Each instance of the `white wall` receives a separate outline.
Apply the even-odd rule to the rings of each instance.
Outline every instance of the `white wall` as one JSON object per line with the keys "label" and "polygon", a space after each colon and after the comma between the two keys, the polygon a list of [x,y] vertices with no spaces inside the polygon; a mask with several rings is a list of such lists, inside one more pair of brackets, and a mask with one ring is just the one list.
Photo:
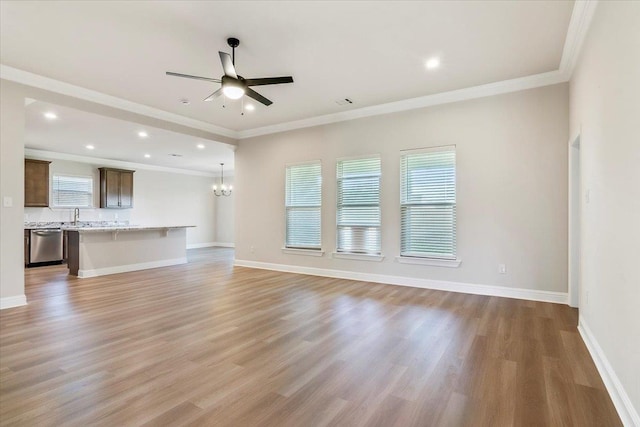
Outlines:
{"label": "white wall", "polygon": [[[84,163],[54,159],[41,155],[30,155],[26,157],[51,160],[50,171],[51,178],[55,173],[85,176],[92,176],[94,181],[94,208],[81,210],[80,219],[86,221],[95,221],[100,220],[111,221],[116,219],[138,225],[193,225],[197,227],[187,229],[187,245],[214,242],[216,238],[216,221],[214,207],[215,200],[211,190],[215,178],[174,173],[137,169],[134,174],[134,207],[130,209],[99,209],[99,167],[104,166],[98,160],[94,163]],[[25,221],[71,221],[73,217],[73,209],[42,208],[25,208]]]}
{"label": "white wall", "polygon": [[640,2],[599,2],[571,82],[571,135],[580,133],[582,189],[590,192],[589,204],[583,196],[582,207],[582,279],[580,316],[581,322],[587,325],[635,408],[635,417],[640,409],[640,269],[640,135],[639,130],[640,108]]}
{"label": "white wall", "polygon": [[[568,84],[561,84],[542,88],[382,116],[367,118],[241,140],[236,151],[235,177],[238,190],[236,197],[236,259],[242,260],[368,273],[560,292],[567,292],[567,186]],[[458,254],[462,261],[460,268],[431,267],[401,264],[395,261],[400,245],[399,172],[400,149],[457,144],[458,188]],[[335,250],[335,158],[380,153],[382,158],[382,250],[386,258],[381,263],[330,258],[330,253]],[[322,246],[327,253],[323,258],[284,254],[281,250],[284,240],[284,184],[285,164],[315,159],[322,160],[323,184]],[[507,264],[507,275],[498,274],[499,263]]]}

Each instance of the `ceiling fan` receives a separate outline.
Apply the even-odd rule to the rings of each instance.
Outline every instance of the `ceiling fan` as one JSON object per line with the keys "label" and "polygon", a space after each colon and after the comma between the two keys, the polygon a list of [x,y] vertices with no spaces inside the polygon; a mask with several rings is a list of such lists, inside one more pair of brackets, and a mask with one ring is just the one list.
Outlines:
{"label": "ceiling fan", "polygon": [[227,97],[231,99],[240,99],[244,94],[267,106],[271,105],[273,102],[249,87],[253,86],[257,86],[289,83],[293,83],[293,78],[290,76],[246,79],[238,74],[235,69],[235,48],[239,46],[240,42],[237,38],[228,38],[227,43],[232,49],[232,56],[224,52],[219,52],[224,74],[221,79],[217,79],[171,72],[166,72],[166,75],[207,81],[221,83],[221,88],[217,90],[203,100],[206,101],[211,101],[224,94]]}

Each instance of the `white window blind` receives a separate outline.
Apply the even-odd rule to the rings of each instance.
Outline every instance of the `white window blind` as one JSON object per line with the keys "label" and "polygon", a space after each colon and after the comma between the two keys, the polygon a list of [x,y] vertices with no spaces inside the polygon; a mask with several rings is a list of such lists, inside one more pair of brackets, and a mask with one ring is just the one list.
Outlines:
{"label": "white window blind", "polygon": [[339,160],[337,164],[337,252],[349,253],[380,254],[381,250],[381,238],[380,187],[381,165],[379,156],[359,159]]}
{"label": "white window blind", "polygon": [[405,153],[401,157],[401,256],[456,259],[456,160],[455,145]]}
{"label": "white window blind", "polygon": [[53,175],[53,187],[52,194],[54,207],[93,207],[93,179],[90,177],[55,175]]}
{"label": "white window blind", "polygon": [[286,166],[286,237],[285,246],[289,248],[312,249],[321,249],[321,191],[322,187],[321,168],[321,162],[317,162]]}

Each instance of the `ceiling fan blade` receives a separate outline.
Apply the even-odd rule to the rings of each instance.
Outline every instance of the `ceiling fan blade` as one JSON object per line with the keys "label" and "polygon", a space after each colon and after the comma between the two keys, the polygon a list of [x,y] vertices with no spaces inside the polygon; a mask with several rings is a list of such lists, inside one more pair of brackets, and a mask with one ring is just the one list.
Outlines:
{"label": "ceiling fan blade", "polygon": [[220,60],[221,58],[222,65],[225,75],[232,77],[235,79],[238,79],[233,62],[230,55],[227,53],[223,52],[219,52]]}
{"label": "ceiling fan blade", "polygon": [[221,96],[223,92],[222,93],[222,88],[220,88],[203,100],[206,102],[211,101]]}
{"label": "ceiling fan blade", "polygon": [[207,77],[196,76],[184,74],[172,72],[166,72],[166,75],[178,77],[194,79],[208,81],[218,83],[222,82],[221,81],[220,79],[207,78]]}
{"label": "ceiling fan blade", "polygon": [[269,85],[289,83],[293,83],[293,77],[289,76],[284,77],[278,77],[260,78],[246,79],[245,82],[248,86],[254,86]]}
{"label": "ceiling fan blade", "polygon": [[273,102],[261,95],[255,91],[247,87],[246,90],[245,94],[251,98],[267,106],[271,105]]}

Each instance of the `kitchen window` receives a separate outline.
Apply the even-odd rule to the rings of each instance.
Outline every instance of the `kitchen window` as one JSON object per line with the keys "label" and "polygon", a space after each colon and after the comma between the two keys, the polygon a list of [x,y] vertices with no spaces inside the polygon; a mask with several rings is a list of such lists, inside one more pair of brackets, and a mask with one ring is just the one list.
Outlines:
{"label": "kitchen window", "polygon": [[285,249],[295,249],[310,250],[321,254],[321,210],[322,184],[321,165],[320,161],[286,166],[286,193],[285,197],[286,225]]}
{"label": "kitchen window", "polygon": [[369,156],[371,157],[337,160],[337,254],[356,254],[379,255],[381,251],[381,221],[380,198],[381,161],[379,156]]}
{"label": "kitchen window", "polygon": [[405,151],[401,156],[401,253],[400,262],[417,263],[415,259],[426,258],[444,261],[451,260],[454,264],[431,264],[457,267],[460,262],[456,258],[456,155],[455,146],[445,146],[426,149]]}
{"label": "kitchen window", "polygon": [[53,175],[53,180],[52,191],[53,207],[62,208],[89,208],[93,207],[93,178],[84,176]]}

